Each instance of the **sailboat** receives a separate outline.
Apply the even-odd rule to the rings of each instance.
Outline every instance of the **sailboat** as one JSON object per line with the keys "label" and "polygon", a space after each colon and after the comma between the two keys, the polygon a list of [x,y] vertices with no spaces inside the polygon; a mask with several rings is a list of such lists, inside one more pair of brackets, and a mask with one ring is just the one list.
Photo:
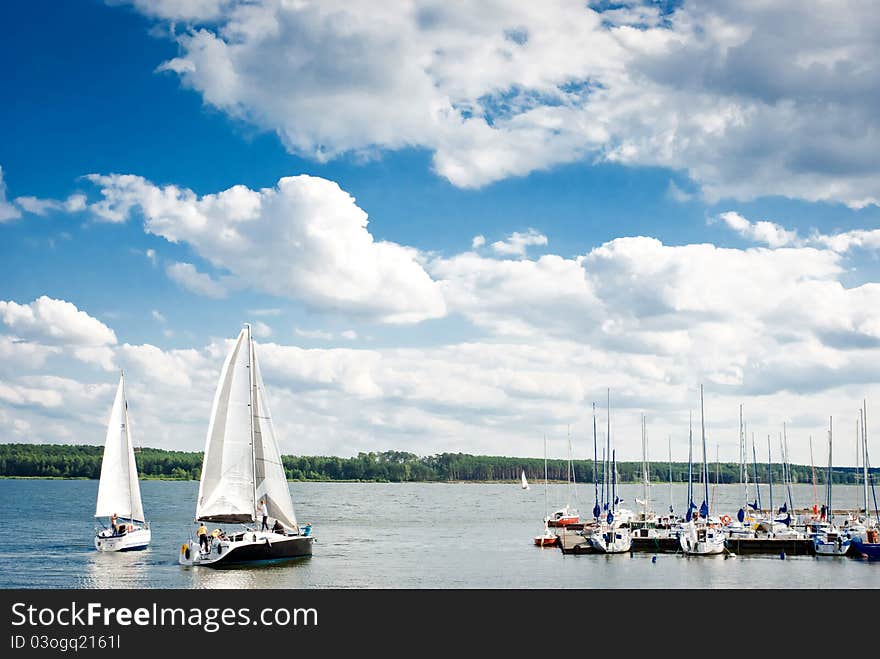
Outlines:
{"label": "sailboat", "polygon": [[[702,384],[700,388],[702,447],[703,461],[702,470],[704,486],[704,500],[698,511],[698,518],[694,518],[693,514],[696,507],[692,500],[692,452],[689,450],[689,497],[686,521],[682,526],[679,535],[679,544],[684,553],[690,555],[714,555],[721,554],[725,549],[725,537],[722,530],[709,522],[709,494],[708,487],[709,475],[706,451],[706,442],[703,399],[703,389]],[[692,431],[688,436],[692,438]]]}
{"label": "sailboat", "polygon": [[521,475],[521,488],[525,490],[529,490],[531,488],[530,487],[527,481],[525,473],[523,468]]}
{"label": "sailboat", "polygon": [[[572,508],[571,504],[572,492],[574,486],[576,488],[574,476],[574,469],[572,463],[572,450],[570,433],[569,429],[568,442],[568,458],[567,471],[568,495],[565,507],[556,511],[550,516],[546,520],[550,526],[559,527],[564,527],[567,525],[579,524],[580,520],[577,508]],[[577,500],[577,494],[575,488],[574,493],[575,500]]]}
{"label": "sailboat", "polygon": [[[229,532],[218,529],[204,544],[184,542],[179,553],[179,563],[186,566],[216,566],[287,559],[311,555],[314,539],[309,524],[302,531],[298,525],[273,427],[250,326],[245,324],[223,365],[213,403],[207,435],[195,517],[197,521],[241,525],[241,529]],[[265,517],[258,521],[258,507],[262,503],[265,507]],[[275,520],[271,530],[267,530],[266,517]]]}
{"label": "sailboat", "polygon": [[545,505],[544,528],[542,535],[534,536],[534,544],[541,547],[548,546],[555,546],[558,542],[558,536],[549,529],[549,517],[547,514],[548,507],[547,500],[548,477],[547,470],[547,443],[545,434],[544,439],[544,468],[545,474],[544,493]]}
{"label": "sailboat", "polygon": [[[604,519],[600,521],[593,533],[589,537],[590,543],[594,549],[600,552],[609,554],[630,552],[632,544],[632,536],[628,524],[624,524],[618,517],[619,510],[618,505],[619,501],[616,490],[616,463],[615,452],[611,450],[611,494],[607,512]],[[610,440],[610,388],[608,394],[608,430],[607,439],[609,450],[611,445]],[[594,515],[598,510],[598,504],[594,509]],[[628,522],[632,515],[628,510]],[[594,429],[595,427],[595,407],[594,409]]]}
{"label": "sailboat", "polygon": [[107,428],[95,514],[96,518],[110,517],[110,526],[95,530],[94,544],[98,551],[132,551],[146,549],[151,539],[151,531],[145,519],[141,498],[136,464],[131,436],[124,382],[124,374],[121,373]]}
{"label": "sailboat", "polygon": [[[870,470],[870,465],[867,440],[866,404],[863,400],[863,408],[861,412],[862,432],[863,467],[865,506],[865,521],[858,528],[848,532],[852,540],[853,549],[861,556],[868,559],[880,559],[880,532],[877,527],[877,523],[880,518],[880,510],[877,503],[876,492],[874,486],[873,474]],[[874,505],[875,518],[871,521],[869,514],[867,491],[867,485],[869,477]]]}
{"label": "sailboat", "polygon": [[643,498],[634,500],[641,506],[641,511],[635,515],[630,523],[633,536],[641,538],[659,538],[660,534],[657,529],[658,523],[657,516],[651,508],[650,499],[650,464],[648,458],[646,418],[643,414],[641,418],[642,448],[641,476],[643,492]]}
{"label": "sailboat", "polygon": [[825,505],[828,523],[821,525],[815,524],[816,533],[813,537],[815,554],[820,555],[827,555],[838,556],[845,555],[848,551],[852,540],[833,525],[831,508],[832,470],[832,419],[829,417],[828,446],[829,446],[827,479],[826,484],[826,500]]}

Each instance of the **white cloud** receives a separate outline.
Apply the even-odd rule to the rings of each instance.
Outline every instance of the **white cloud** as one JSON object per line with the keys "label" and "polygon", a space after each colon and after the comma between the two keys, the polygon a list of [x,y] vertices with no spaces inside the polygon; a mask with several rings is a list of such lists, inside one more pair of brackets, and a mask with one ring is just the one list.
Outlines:
{"label": "white cloud", "polygon": [[60,212],[62,211],[70,213],[82,211],[86,209],[86,199],[85,195],[79,194],[73,194],[63,201],[51,199],[43,199],[31,196],[24,196],[18,197],[14,200],[16,204],[26,212],[42,216],[44,216],[50,212]]}
{"label": "white cloud", "polygon": [[299,328],[295,328],[294,331],[296,335],[311,339],[326,340],[332,340],[334,337],[334,333],[321,330],[307,330]]}
{"label": "white cloud", "polygon": [[472,249],[477,249],[485,245],[486,241],[485,237],[482,235],[476,235],[472,240]]}
{"label": "white cloud", "polygon": [[537,245],[545,245],[549,242],[546,236],[537,232],[534,228],[529,228],[526,233],[515,232],[510,235],[507,240],[493,242],[490,246],[495,253],[505,255],[512,255],[525,256],[527,247]]}
{"label": "white cloud", "polygon": [[833,234],[823,234],[814,228],[807,236],[801,238],[795,230],[788,230],[776,223],[765,220],[754,222],[731,210],[720,214],[718,218],[743,237],[752,241],[766,244],[772,248],[787,246],[812,246],[822,249],[827,249],[837,253],[845,253],[857,248],[876,250],[880,249],[880,229],[865,230],[854,230]]}
{"label": "white cloud", "polygon": [[187,290],[196,294],[214,298],[226,298],[227,292],[223,285],[213,279],[208,275],[197,270],[193,264],[180,262],[174,262],[166,266],[166,274],[173,280]]}
{"label": "white cloud", "polygon": [[[237,280],[257,290],[279,296],[298,298],[319,309],[375,317],[387,323],[410,323],[445,315],[445,305],[439,289],[421,266],[417,250],[386,241],[375,241],[367,229],[367,214],[334,182],[306,175],[282,178],[276,187],[256,191],[240,185],[221,192],[200,197],[190,190],[168,185],[160,188],[140,177],[128,175],[91,176],[87,177],[101,187],[103,199],[90,207],[96,215],[114,222],[124,222],[136,207],[143,216],[146,230],[174,242],[186,242],[216,267],[230,271]],[[219,298],[222,287],[189,264],[175,264],[167,269],[168,274],[192,290]]]}
{"label": "white cloud", "polygon": [[155,249],[148,249],[145,251],[145,255],[150,262],[155,266],[157,265],[157,255]]}
{"label": "white cloud", "polygon": [[273,333],[272,328],[266,324],[260,321],[255,321],[252,325],[252,332],[255,337],[260,338],[266,338],[270,337]]}
{"label": "white cloud", "polygon": [[117,343],[113,330],[67,301],[54,299],[47,296],[42,296],[29,304],[19,304],[13,301],[0,301],[0,320],[20,337],[47,341],[53,344],[64,344],[84,346],[98,346]]}
{"label": "white cloud", "polygon": [[694,199],[695,195],[682,190],[674,181],[670,180],[667,189],[666,196],[670,199],[679,203],[686,203]]}
{"label": "white cloud", "polygon": [[1,166],[0,168],[0,223],[19,218],[21,215],[20,211],[13,205],[7,201],[6,192],[7,188],[3,178],[3,171]]}
{"label": "white cloud", "polygon": [[167,319],[162,313],[155,309],[151,310],[151,315],[153,319],[162,324],[167,323]]}
{"label": "white cloud", "polygon": [[433,2],[395,3],[380,7],[347,2],[293,3],[264,0],[245,4],[205,2],[184,9],[182,3],[135,4],[144,12],[172,23],[186,17],[194,27],[177,37],[181,54],[158,68],[177,75],[212,107],[276,133],[291,152],[324,161],[347,152],[369,155],[378,150],[420,147],[432,151],[435,170],[459,187],[474,187],[573,161],[604,161],[685,171],[710,200],[774,195],[844,202],[856,208],[877,202],[880,173],[875,155],[880,149],[880,106],[875,92],[880,69],[877,58],[880,18],[857,0],[838,3],[832,13],[822,1],[684,3],[665,15],[657,5],[604,8],[559,0],[536,5],[505,0],[475,6]]}
{"label": "white cloud", "polygon": [[766,220],[758,221],[753,223],[735,212],[723,212],[718,217],[731,228],[745,238],[757,242],[766,244],[772,248],[794,245],[801,243],[795,231],[789,231],[777,224]]}
{"label": "white cloud", "polygon": [[282,313],[280,308],[267,308],[265,309],[252,309],[248,310],[247,314],[254,316],[278,316]]}
{"label": "white cloud", "polygon": [[340,333],[341,337],[348,340],[356,340],[358,337],[357,333],[353,330],[345,330]]}

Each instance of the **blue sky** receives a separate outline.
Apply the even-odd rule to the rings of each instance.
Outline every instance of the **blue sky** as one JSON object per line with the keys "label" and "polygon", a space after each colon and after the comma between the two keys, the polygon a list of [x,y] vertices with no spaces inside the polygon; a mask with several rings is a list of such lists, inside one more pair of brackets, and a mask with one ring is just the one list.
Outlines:
{"label": "blue sky", "polygon": [[[285,452],[346,454],[385,449],[539,455],[544,431],[560,441],[569,425],[586,434],[589,404],[609,386],[617,393],[620,455],[638,458],[638,415],[647,412],[656,434],[686,452],[682,425],[701,381],[712,397],[720,452],[735,456],[740,402],[765,434],[788,422],[799,439],[793,454],[806,458],[804,435],[821,436],[828,415],[850,416],[872,389],[880,331],[876,314],[879,232],[877,144],[877,45],[855,18],[835,17],[837,30],[825,31],[822,5],[698,7],[689,3],[551,4],[539,13],[512,2],[453,9],[427,2],[372,10],[327,3],[290,10],[268,1],[8,2],[0,10],[0,168],[0,330],[7,367],[0,371],[0,424],[9,430],[3,440],[98,443],[116,368],[132,372],[131,392],[142,396],[144,445],[199,450],[225,341],[246,321],[260,322],[277,423],[290,439]],[[244,230],[244,243],[219,237]]]}

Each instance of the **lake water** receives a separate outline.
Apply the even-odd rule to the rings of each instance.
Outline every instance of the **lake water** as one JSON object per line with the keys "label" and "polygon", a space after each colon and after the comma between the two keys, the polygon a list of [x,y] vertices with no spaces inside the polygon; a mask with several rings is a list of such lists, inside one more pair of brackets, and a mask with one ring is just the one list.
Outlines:
{"label": "lake water", "polygon": [[[880,588],[880,562],[843,558],[740,556],[736,559],[659,554],[654,564],[650,553],[567,556],[554,548],[535,548],[531,539],[541,532],[545,506],[544,487],[541,483],[524,492],[517,484],[466,484],[290,483],[299,523],[311,522],[317,540],[312,557],[278,565],[229,569],[181,568],[176,561],[179,549],[195,526],[192,522],[198,482],[143,481],[143,503],[152,527],[152,545],[147,551],[118,554],[96,552],[93,545],[94,509],[98,481],[0,480],[0,588],[631,588]],[[735,514],[741,497],[741,486],[718,486],[713,511]],[[863,492],[855,486],[835,486],[834,507],[854,508]],[[568,489],[566,485],[550,485],[548,498],[551,511],[565,504]],[[794,505],[805,508],[813,502],[811,485],[794,485]],[[657,510],[669,507],[669,487],[661,484],[652,488]],[[619,489],[629,508],[637,509],[632,497],[641,496],[641,486],[625,485]],[[592,485],[578,487],[580,510],[592,510]],[[683,509],[686,486],[675,484],[673,499],[677,509]],[[774,487],[774,505],[782,503],[781,488]],[[766,506],[767,488],[761,488]]]}

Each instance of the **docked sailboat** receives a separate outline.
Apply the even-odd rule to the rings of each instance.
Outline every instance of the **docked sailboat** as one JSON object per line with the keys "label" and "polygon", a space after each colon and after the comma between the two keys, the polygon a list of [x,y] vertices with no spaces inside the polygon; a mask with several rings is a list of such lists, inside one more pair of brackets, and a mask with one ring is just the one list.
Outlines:
{"label": "docked sailboat", "polygon": [[146,549],[151,539],[151,532],[144,515],[128,415],[128,407],[125,394],[124,375],[120,374],[119,383],[109,419],[104,448],[95,514],[96,519],[109,518],[109,527],[96,528],[94,542],[96,549],[100,551],[131,551]]}
{"label": "docked sailboat", "polygon": [[548,485],[547,448],[546,435],[544,438],[544,469],[545,475],[544,492],[545,510],[543,534],[534,537],[534,544],[541,547],[550,546],[556,546],[559,540],[558,536],[549,529],[549,517],[547,513],[548,507],[548,495],[547,491]]}
{"label": "docked sailboat", "polygon": [[[681,527],[679,534],[679,543],[683,552],[688,555],[714,555],[721,554],[725,549],[725,537],[722,529],[709,522],[709,497],[708,486],[709,476],[706,449],[706,440],[703,407],[703,389],[702,384],[700,388],[701,406],[701,425],[703,464],[702,468],[704,487],[704,500],[699,508],[697,516],[694,517],[695,507],[692,498],[692,450],[689,450],[689,466],[688,509],[685,522]],[[692,432],[690,432],[688,441],[692,443]]]}
{"label": "docked sailboat", "polygon": [[827,523],[822,525],[816,525],[813,537],[814,548],[816,555],[823,555],[840,556],[845,555],[850,549],[851,539],[839,529],[833,525],[832,502],[831,492],[832,488],[832,420],[830,417],[829,421],[828,442],[829,449],[828,456],[828,466],[826,484],[826,494],[825,509],[827,513]]}
{"label": "docked sailboat", "polygon": [[[314,539],[308,526],[302,530],[298,526],[273,426],[250,327],[245,325],[224,362],[214,399],[207,435],[195,517],[197,522],[241,525],[239,530],[225,531],[218,529],[212,534],[204,533],[194,544],[191,540],[182,544],[178,563],[188,566],[217,566],[288,559],[311,555]],[[267,518],[275,522],[268,528]]]}
{"label": "docked sailboat", "polygon": [[[608,395],[608,406],[607,445],[611,455],[611,468],[610,472],[611,484],[611,491],[607,511],[603,520],[599,518],[600,510],[597,499],[594,509],[594,515],[597,519],[597,526],[589,537],[590,544],[596,551],[608,554],[623,553],[630,551],[632,544],[632,537],[629,525],[620,520],[616,487],[616,462],[610,441],[610,389]],[[594,421],[594,462],[596,455],[596,438],[595,405],[593,409]],[[631,511],[627,511],[627,522],[632,516]],[[598,488],[596,484],[597,494],[598,496]]]}

